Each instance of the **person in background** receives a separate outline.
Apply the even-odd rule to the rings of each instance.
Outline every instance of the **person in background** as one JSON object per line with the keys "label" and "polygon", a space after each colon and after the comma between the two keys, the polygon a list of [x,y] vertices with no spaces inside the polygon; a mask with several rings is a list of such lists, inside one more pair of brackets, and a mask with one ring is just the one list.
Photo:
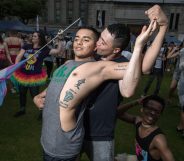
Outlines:
{"label": "person in background", "polygon": [[[7,45],[9,54],[11,58],[11,62],[15,63],[16,58],[20,50],[23,45],[23,43],[22,39],[18,37],[18,33],[15,31],[10,31],[9,34],[9,36],[4,40]],[[12,87],[10,87],[11,93],[16,93],[16,88],[14,84],[13,85],[11,81],[8,83],[10,84],[8,85]]]}
{"label": "person in background", "polygon": [[169,50],[168,54],[167,55],[167,59],[171,59],[174,58],[176,59],[176,63],[175,68],[173,72],[172,80],[171,81],[169,90],[167,99],[167,103],[171,103],[172,102],[172,98],[175,90],[177,89],[177,85],[179,80],[179,64],[178,66],[179,60],[179,54],[182,47],[182,44],[178,45],[180,46],[176,46],[171,49],[173,50]]}
{"label": "person in background", "polygon": [[4,40],[7,45],[8,49],[11,59],[12,62],[15,63],[16,58],[23,44],[22,38],[21,40],[17,35],[17,32],[15,31],[10,31],[9,33],[9,37],[5,38],[5,40]]}
{"label": "person in background", "polygon": [[[29,90],[32,97],[32,98],[38,94],[40,86],[44,85],[46,81],[47,77],[47,75],[45,71],[42,67],[43,61],[45,57],[52,54],[56,54],[60,52],[61,47],[59,44],[57,49],[49,49],[47,46],[29,60],[20,68],[16,71],[15,71],[11,80],[15,81],[17,85],[18,83],[19,93],[20,110],[13,116],[18,117],[24,115],[26,112],[26,101],[27,91]],[[22,47],[20,51],[20,52],[16,58],[16,63],[20,62],[20,61],[30,57],[37,51],[46,44],[46,42],[45,35],[41,32],[34,32],[33,35],[32,40],[32,44],[27,44]],[[41,115],[42,114],[38,115],[41,116]]]}
{"label": "person in background", "polygon": [[164,67],[165,53],[166,55],[164,44],[160,50],[160,53],[157,58],[156,60],[153,68],[151,74],[150,74],[147,82],[143,92],[144,92],[143,95],[144,96],[146,96],[149,89],[155,78],[157,79],[155,80],[157,80],[155,89],[153,93],[156,95],[158,95],[160,90],[161,85],[163,76],[164,74]]}
{"label": "person in background", "polygon": [[11,64],[13,64],[13,62],[11,60],[7,47],[7,45],[3,40],[2,36],[0,34],[0,69],[4,69],[6,67]]}
{"label": "person in background", "polygon": [[[135,125],[136,132],[135,137],[135,150],[137,157],[138,161],[175,161],[175,160],[171,151],[169,147],[168,146],[166,138],[161,129],[156,124],[160,117],[165,107],[165,103],[163,99],[160,97],[156,95],[151,95],[146,97],[145,97],[129,103],[120,105],[118,108],[118,117],[122,120]],[[142,106],[141,110],[141,116],[135,116],[128,113],[127,112],[129,109],[139,104],[143,105]]]}
{"label": "person in background", "polygon": [[[165,71],[169,72],[172,71],[172,66],[173,66],[175,61],[174,58],[170,57],[169,60],[168,58],[165,64]],[[176,47],[174,42],[170,42],[168,45],[167,50],[166,56],[168,56],[172,51],[173,53],[173,51],[175,48]]]}
{"label": "person in background", "polygon": [[23,37],[23,42],[24,46],[26,44],[32,44],[32,34],[25,34]]}
{"label": "person in background", "polygon": [[178,68],[178,78],[179,78],[177,86],[178,90],[179,101],[180,103],[181,109],[180,116],[180,120],[178,124],[176,129],[178,130],[176,131],[182,132],[182,136],[184,137],[184,87],[183,89],[184,85],[184,41],[181,46],[182,46],[180,50],[179,51],[179,56],[177,66],[176,68]]}
{"label": "person in background", "polygon": [[[51,74],[53,69],[54,61],[54,57],[52,55],[48,55],[44,60],[44,63],[46,67],[48,80],[51,80]],[[46,36],[46,38],[47,44],[51,39],[51,37]],[[53,48],[53,44],[52,43],[47,46],[51,49]]]}
{"label": "person in background", "polygon": [[66,48],[66,54],[67,60],[70,60],[74,58],[74,54],[72,48],[73,40],[72,42],[72,37],[68,37],[67,39]]}
{"label": "person in background", "polygon": [[58,69],[62,64],[64,64],[66,60],[66,40],[63,38],[62,37],[60,41],[57,39],[56,38],[55,44],[56,48],[59,44],[60,42],[61,44],[60,43],[61,47],[61,50],[59,54],[55,56],[56,58],[56,64]]}

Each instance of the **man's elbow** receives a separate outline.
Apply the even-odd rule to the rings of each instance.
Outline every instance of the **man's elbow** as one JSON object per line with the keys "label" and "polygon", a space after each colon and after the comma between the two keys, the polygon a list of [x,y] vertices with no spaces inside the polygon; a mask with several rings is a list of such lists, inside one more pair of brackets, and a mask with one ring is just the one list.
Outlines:
{"label": "man's elbow", "polygon": [[135,91],[134,89],[133,91],[131,91],[121,92],[122,96],[126,98],[129,98],[134,95]]}
{"label": "man's elbow", "polygon": [[151,70],[149,69],[142,69],[142,74],[145,74],[146,75],[151,73]]}
{"label": "man's elbow", "polygon": [[151,73],[151,71],[146,71],[141,73],[144,75],[147,75]]}

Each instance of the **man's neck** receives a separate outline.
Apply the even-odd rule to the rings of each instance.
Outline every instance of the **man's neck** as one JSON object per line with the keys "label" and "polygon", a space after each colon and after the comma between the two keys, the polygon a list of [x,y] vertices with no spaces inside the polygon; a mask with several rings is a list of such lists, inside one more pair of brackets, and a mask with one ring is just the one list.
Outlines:
{"label": "man's neck", "polygon": [[142,122],[141,126],[145,128],[151,128],[152,126],[153,125],[149,125],[145,124]]}
{"label": "man's neck", "polygon": [[121,56],[120,52],[119,54],[112,54],[106,57],[102,57],[101,59],[103,60],[110,61],[116,58],[122,57]]}
{"label": "man's neck", "polygon": [[143,128],[148,129],[155,128],[157,126],[155,124],[151,125],[146,124],[142,122],[141,125]]}
{"label": "man's neck", "polygon": [[33,48],[40,48],[39,44],[38,43],[34,43],[36,44],[33,44]]}
{"label": "man's neck", "polygon": [[93,57],[81,58],[75,57],[75,61],[90,61],[95,59]]}

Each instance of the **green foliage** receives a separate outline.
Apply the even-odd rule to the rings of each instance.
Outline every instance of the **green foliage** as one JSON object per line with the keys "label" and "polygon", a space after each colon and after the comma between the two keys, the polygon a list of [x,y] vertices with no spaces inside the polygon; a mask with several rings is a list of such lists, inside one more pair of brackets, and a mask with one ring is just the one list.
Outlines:
{"label": "green foliage", "polygon": [[[28,97],[28,101],[26,109],[26,115],[19,118],[14,118],[13,116],[18,110],[19,105],[18,100],[18,94],[8,94],[3,105],[0,109],[0,161],[42,161],[42,149],[40,145],[41,121],[38,121],[37,119],[39,112],[37,108],[34,105],[29,94]],[[176,126],[179,120],[179,111],[177,94],[175,92],[173,99],[172,98],[173,103],[171,105],[167,106],[159,122],[159,124],[163,131],[166,135],[169,145],[175,157],[176,161],[183,161],[184,156],[183,149],[183,139],[180,134],[176,132]],[[135,154],[134,147],[134,137],[135,131],[133,126],[118,120],[116,128],[115,145],[115,154],[124,153],[124,152],[132,154]],[[160,92],[161,96],[166,98],[168,93],[168,89],[171,79],[171,75],[166,74],[164,79],[162,83],[162,87]],[[129,99],[124,99],[124,102],[128,102],[137,98],[139,98],[142,93],[147,77],[148,76],[144,76],[141,80],[141,82],[136,92],[135,96]],[[130,110],[130,113],[135,114],[139,114],[140,105]],[[88,161],[87,157],[84,154],[82,157],[82,161]],[[150,94],[153,89],[155,84],[152,84],[152,88],[150,90]]]}
{"label": "green foliage", "polygon": [[46,1],[42,0],[1,0],[0,3],[0,18],[4,18],[6,16],[16,16],[20,18],[24,23],[28,23],[29,20],[34,18],[37,16],[35,15],[40,15],[45,8]]}

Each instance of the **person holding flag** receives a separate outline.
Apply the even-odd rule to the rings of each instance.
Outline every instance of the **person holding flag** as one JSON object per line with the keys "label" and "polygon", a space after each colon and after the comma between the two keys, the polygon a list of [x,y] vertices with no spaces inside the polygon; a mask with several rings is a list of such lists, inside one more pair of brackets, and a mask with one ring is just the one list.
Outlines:
{"label": "person holding flag", "polygon": [[34,56],[32,55],[46,44],[46,42],[45,35],[41,32],[37,31],[33,33],[32,42],[32,44],[28,44],[23,46],[20,51],[16,59],[16,63],[20,62],[21,60],[30,59],[26,61],[24,65],[22,65],[19,69],[15,71],[13,75],[12,80],[14,82],[18,85],[19,93],[20,110],[13,116],[18,117],[25,114],[26,100],[26,95],[28,90],[29,90],[32,97],[36,96],[39,92],[39,88],[40,86],[45,84],[46,83],[47,75],[45,71],[42,67],[43,62],[44,58],[48,56],[50,54],[57,54],[59,53],[61,49],[61,44],[60,46],[59,44],[57,49],[50,49],[46,46],[36,54]]}
{"label": "person holding flag", "polygon": [[[48,45],[55,39],[59,37],[67,30],[75,24],[81,19],[79,18],[71,24],[66,28],[64,30],[60,29],[55,37],[47,43],[48,44],[43,45],[44,43],[39,43],[39,46],[43,46],[36,50],[35,50],[34,54],[30,55],[31,56],[26,56],[27,58],[22,60],[15,64],[9,66],[1,70],[0,71],[0,106],[2,106],[4,98],[5,98],[7,91],[6,80],[10,79],[11,75],[17,70],[25,63],[29,60],[33,58],[35,56],[39,54],[37,53],[43,53],[42,50],[43,49]],[[58,49],[57,47],[56,51],[55,49],[51,49],[50,54],[54,53],[52,54],[56,53],[56,54],[62,50],[62,48],[59,43]],[[45,43],[44,37],[44,36],[39,37],[39,41],[41,42],[42,38]],[[33,47],[30,48],[34,47],[31,45],[33,43],[28,43]],[[26,50],[23,50],[23,54],[24,52]],[[40,32],[35,32],[38,33]],[[23,45],[26,46],[28,45]]]}

